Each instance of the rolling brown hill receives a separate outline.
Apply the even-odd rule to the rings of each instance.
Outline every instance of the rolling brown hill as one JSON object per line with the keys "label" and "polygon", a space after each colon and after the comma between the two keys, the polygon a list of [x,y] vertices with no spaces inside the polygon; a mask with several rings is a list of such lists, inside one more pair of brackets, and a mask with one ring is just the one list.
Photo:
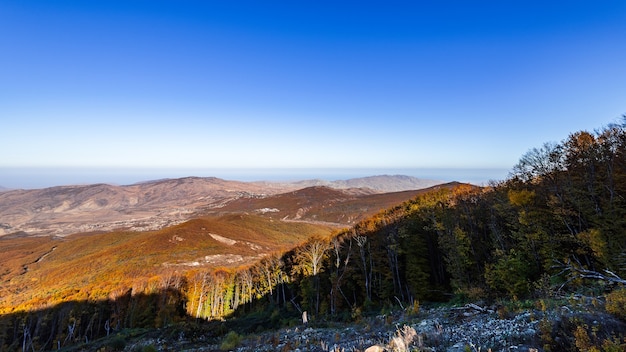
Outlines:
{"label": "rolling brown hill", "polygon": [[316,186],[260,198],[249,198],[243,197],[232,201],[218,209],[207,210],[208,213],[215,213],[219,214],[228,213],[246,212],[284,221],[304,221],[326,223],[341,227],[350,226],[380,211],[394,206],[425,192],[441,187],[451,187],[457,183],[449,183],[424,189],[398,192],[378,193],[370,189],[335,189],[324,186]]}
{"label": "rolling brown hill", "polygon": [[63,186],[31,190],[14,190],[0,193],[0,235],[21,232],[34,235],[51,235],[62,236],[82,232],[107,231],[118,229],[143,230],[153,230],[180,223],[192,217],[198,207],[219,207],[231,200],[246,196],[263,196],[293,189],[283,185],[259,184],[208,178],[190,177],[186,178],[162,180],[125,186],[102,184],[75,186]]}
{"label": "rolling brown hill", "polygon": [[[102,184],[71,186],[63,186],[31,190],[13,190],[0,193],[0,235],[20,233],[30,235],[45,235],[66,236],[73,233],[100,232],[124,229],[138,231],[155,230],[181,223],[208,211],[222,208],[234,202],[227,210],[234,211],[238,205],[245,206],[249,200],[257,200],[304,188],[306,184],[322,182],[318,180],[288,183],[227,181],[217,178],[185,177],[187,178],[159,180],[124,186]],[[406,176],[375,176],[366,178],[337,181],[322,181],[330,187],[340,189],[347,193],[333,194],[319,189],[320,195],[311,190],[300,193],[301,197],[310,198],[309,202],[324,203],[323,198],[334,199],[331,203],[347,205],[346,198],[352,199],[358,193],[369,194],[380,193],[400,189],[417,189],[420,185],[435,182]],[[343,216],[323,214],[309,211],[308,207],[317,208],[316,204],[295,207],[296,211],[309,213],[308,220],[338,222],[344,224],[351,224],[356,218],[349,213]],[[291,213],[290,206],[281,206],[283,212],[290,220],[302,218]],[[390,203],[378,204],[373,203],[365,208],[381,209]],[[345,207],[345,210],[363,212],[363,207]],[[368,187],[359,191],[344,188],[351,186]],[[404,196],[398,195],[400,201],[405,200]]]}

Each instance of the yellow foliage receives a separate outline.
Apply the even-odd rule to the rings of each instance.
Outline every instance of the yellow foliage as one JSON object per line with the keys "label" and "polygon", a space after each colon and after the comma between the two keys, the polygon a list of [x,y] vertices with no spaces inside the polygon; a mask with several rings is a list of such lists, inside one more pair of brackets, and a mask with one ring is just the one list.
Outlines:
{"label": "yellow foliage", "polygon": [[595,257],[603,260],[607,253],[608,246],[600,231],[596,229],[590,229],[590,230],[582,232],[578,234],[578,238],[586,245],[591,249]]}
{"label": "yellow foliage", "polygon": [[535,197],[535,192],[526,190],[508,190],[508,196],[509,202],[514,205],[519,207],[523,207],[529,205]]}
{"label": "yellow foliage", "polygon": [[606,295],[606,311],[622,319],[626,319],[626,289],[624,288],[614,290],[614,291]]}

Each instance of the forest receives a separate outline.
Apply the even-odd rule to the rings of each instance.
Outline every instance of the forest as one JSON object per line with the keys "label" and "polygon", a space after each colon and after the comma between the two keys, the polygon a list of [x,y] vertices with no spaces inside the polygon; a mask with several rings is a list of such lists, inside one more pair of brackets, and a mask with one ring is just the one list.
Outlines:
{"label": "forest", "polygon": [[265,328],[297,323],[305,310],[311,321],[350,321],[370,312],[415,306],[425,302],[466,302],[507,300],[542,299],[573,292],[588,292],[605,295],[617,305],[612,311],[621,318],[626,318],[626,295],[623,288],[626,273],[626,117],[622,123],[611,124],[593,132],[577,131],[558,143],[547,143],[528,151],[512,169],[508,178],[485,187],[454,183],[440,186],[435,190],[383,211],[351,228],[339,231],[328,238],[314,237],[287,252],[270,255],[247,267],[172,271],[130,288],[109,294],[109,299],[95,302],[70,302],[33,311],[15,312],[0,319],[0,348],[7,350],[22,348],[29,350],[53,349],[95,339],[124,328],[160,328],[197,320],[218,321],[236,325],[240,331],[253,330],[260,324]]}

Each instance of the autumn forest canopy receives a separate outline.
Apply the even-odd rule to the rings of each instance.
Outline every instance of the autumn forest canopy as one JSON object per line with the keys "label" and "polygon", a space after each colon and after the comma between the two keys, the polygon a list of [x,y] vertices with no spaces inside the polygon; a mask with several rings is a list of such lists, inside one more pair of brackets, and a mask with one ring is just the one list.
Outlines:
{"label": "autumn forest canopy", "polygon": [[[53,305],[47,302],[23,300],[19,311],[0,306],[11,319],[3,319],[0,328],[0,347],[27,341],[23,334],[28,330],[31,345],[45,349],[68,344],[75,339],[90,340],[109,334],[112,329],[143,327],[161,327],[182,322],[190,318],[235,321],[243,327],[253,328],[246,320],[268,327],[286,325],[299,320],[305,310],[313,320],[350,321],[366,313],[392,307],[409,307],[419,302],[482,301],[546,298],[573,292],[590,291],[605,295],[618,289],[626,274],[626,119],[620,124],[612,124],[593,132],[583,131],[573,133],[560,143],[548,143],[529,150],[512,169],[508,178],[484,188],[461,183],[443,185],[327,237],[318,234],[290,250],[269,255],[247,266],[160,272],[155,276],[103,294]],[[96,282],[85,282],[85,288],[98,286]]]}

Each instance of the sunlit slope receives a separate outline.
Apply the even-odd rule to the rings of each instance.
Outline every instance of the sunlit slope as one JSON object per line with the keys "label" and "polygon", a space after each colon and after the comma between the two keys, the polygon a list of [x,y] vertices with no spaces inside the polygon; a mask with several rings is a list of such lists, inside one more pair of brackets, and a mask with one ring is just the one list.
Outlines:
{"label": "sunlit slope", "polygon": [[11,278],[24,273],[28,270],[28,266],[36,262],[52,249],[58,242],[49,237],[15,237],[8,236],[0,238],[0,291],[4,286],[4,282]]}
{"label": "sunlit slope", "polygon": [[140,289],[175,272],[180,273],[197,267],[239,266],[254,262],[267,253],[289,248],[312,236],[328,236],[332,231],[329,227],[304,223],[287,223],[252,215],[230,215],[221,217],[195,219],[179,225],[158,231],[148,232],[118,232],[84,235],[74,235],[55,240],[48,238],[12,238],[0,239],[2,272],[0,291],[0,313],[22,308],[33,308],[71,299],[79,300],[104,298],[121,290]]}

